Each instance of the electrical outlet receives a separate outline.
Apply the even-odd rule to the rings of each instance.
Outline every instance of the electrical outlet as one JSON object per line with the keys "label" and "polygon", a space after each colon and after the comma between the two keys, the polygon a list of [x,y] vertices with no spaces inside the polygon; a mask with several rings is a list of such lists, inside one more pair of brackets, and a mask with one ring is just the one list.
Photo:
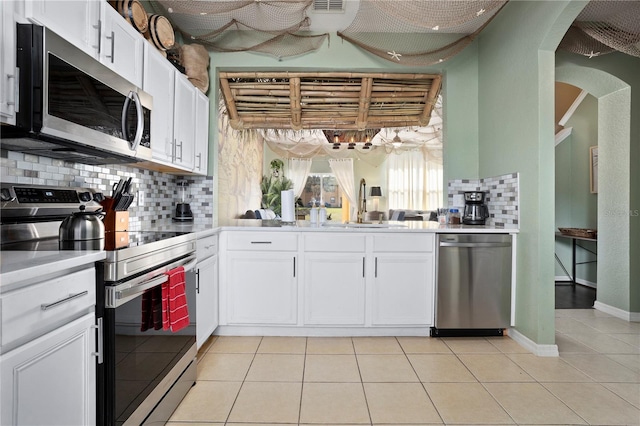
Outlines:
{"label": "electrical outlet", "polygon": [[144,191],[140,190],[139,190],[137,194],[137,204],[138,206],[142,206],[144,205],[145,197]]}

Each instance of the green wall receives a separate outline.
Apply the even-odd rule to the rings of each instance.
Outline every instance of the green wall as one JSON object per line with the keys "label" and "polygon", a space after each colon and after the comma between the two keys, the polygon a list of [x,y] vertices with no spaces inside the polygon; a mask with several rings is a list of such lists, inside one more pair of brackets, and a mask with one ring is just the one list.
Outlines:
{"label": "green wall", "polygon": [[[587,228],[596,229],[598,224],[598,195],[590,192],[590,176],[589,163],[590,147],[598,145],[598,101],[594,96],[587,95],[573,114],[564,127],[572,129],[572,134],[555,147],[555,224],[556,230],[560,227]],[[555,243],[555,253],[569,273],[572,274],[572,240],[565,238],[557,237]],[[597,263],[585,263],[576,267],[576,277],[579,282],[593,284],[597,283]],[[595,256],[584,249],[576,248],[576,261],[580,263],[594,260]],[[597,244],[579,240],[577,244],[597,253]],[[563,279],[568,279],[558,262],[556,262],[555,275]]]}
{"label": "green wall", "polygon": [[[520,232],[518,237],[516,329],[537,344],[553,344],[555,340],[554,311],[554,255],[555,211],[554,189],[555,183],[554,115],[555,49],[564,34],[587,1],[511,1],[475,42],[458,55],[438,66],[426,68],[407,68],[369,55],[332,35],[331,44],[327,43],[317,52],[282,61],[266,56],[247,53],[220,54],[211,53],[211,92],[212,113],[217,111],[218,93],[217,70],[337,70],[389,72],[442,72],[444,76],[443,89],[444,127],[444,179],[485,177],[514,172],[520,172],[521,215]],[[640,289],[637,279],[627,292],[626,305],[636,312],[640,311]],[[635,168],[629,178],[635,181],[630,196],[630,205],[638,209],[640,177],[640,168]],[[628,158],[639,164],[638,123],[636,119],[632,133],[635,143]],[[640,238],[635,238],[626,256],[640,257]],[[637,219],[630,217],[629,229],[636,235],[640,226]],[[640,261],[631,266],[632,276],[639,277]],[[213,152],[217,146],[218,130],[212,127]],[[616,96],[603,100],[611,103]],[[634,78],[640,78],[639,71]]]}
{"label": "green wall", "polygon": [[498,16],[481,34],[479,42],[479,170],[480,176],[494,176],[516,171],[520,173],[520,230],[518,241],[516,312],[516,330],[538,344],[553,344],[555,340],[554,307],[554,184],[554,51],[562,36],[585,3],[558,2],[516,1],[508,3]]}
{"label": "green wall", "polygon": [[[218,184],[214,166],[217,164],[217,148],[220,135],[216,127],[218,106],[221,99],[217,75],[218,71],[276,70],[297,71],[301,70],[326,71],[353,71],[415,73],[443,73],[442,94],[443,98],[444,180],[464,178],[478,178],[478,95],[477,58],[478,50],[477,41],[473,42],[460,53],[446,62],[429,67],[408,67],[390,62],[369,54],[340,39],[332,33],[330,42],[323,45],[318,51],[297,57],[279,60],[270,56],[248,53],[220,53],[210,52],[210,87],[209,94],[212,116],[210,134],[211,149],[209,155],[210,165],[209,174],[214,175],[214,186]],[[355,164],[356,175],[362,174],[366,178],[368,183],[381,181],[380,168],[368,169]],[[386,205],[383,199],[381,205]]]}

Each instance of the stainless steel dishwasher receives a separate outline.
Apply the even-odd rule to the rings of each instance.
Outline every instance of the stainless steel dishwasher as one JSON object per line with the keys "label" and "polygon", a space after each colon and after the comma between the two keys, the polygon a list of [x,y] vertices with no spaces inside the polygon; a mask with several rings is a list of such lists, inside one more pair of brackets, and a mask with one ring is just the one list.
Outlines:
{"label": "stainless steel dishwasher", "polygon": [[433,337],[450,336],[483,335],[503,335],[503,329],[510,325],[511,303],[512,255],[512,236],[508,234],[439,234],[437,240],[436,311],[435,326],[430,330]]}

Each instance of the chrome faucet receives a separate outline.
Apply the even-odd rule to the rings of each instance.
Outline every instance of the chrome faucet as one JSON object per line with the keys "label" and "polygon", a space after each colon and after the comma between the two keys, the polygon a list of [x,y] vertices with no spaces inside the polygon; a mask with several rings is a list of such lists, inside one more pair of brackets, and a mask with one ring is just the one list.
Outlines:
{"label": "chrome faucet", "polygon": [[360,181],[358,197],[357,223],[363,223],[364,215],[366,212],[366,182],[363,177]]}

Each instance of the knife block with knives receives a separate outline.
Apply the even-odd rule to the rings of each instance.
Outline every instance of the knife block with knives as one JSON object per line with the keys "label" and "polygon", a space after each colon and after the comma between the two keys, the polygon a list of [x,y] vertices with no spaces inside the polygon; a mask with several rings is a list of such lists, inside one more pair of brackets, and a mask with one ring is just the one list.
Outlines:
{"label": "knife block with knives", "polygon": [[121,180],[113,186],[112,197],[106,197],[100,202],[106,214],[103,220],[105,231],[105,250],[112,250],[128,246],[129,242],[128,226],[129,224],[129,215],[128,208],[132,202],[134,197],[130,192],[131,178],[127,180]]}

